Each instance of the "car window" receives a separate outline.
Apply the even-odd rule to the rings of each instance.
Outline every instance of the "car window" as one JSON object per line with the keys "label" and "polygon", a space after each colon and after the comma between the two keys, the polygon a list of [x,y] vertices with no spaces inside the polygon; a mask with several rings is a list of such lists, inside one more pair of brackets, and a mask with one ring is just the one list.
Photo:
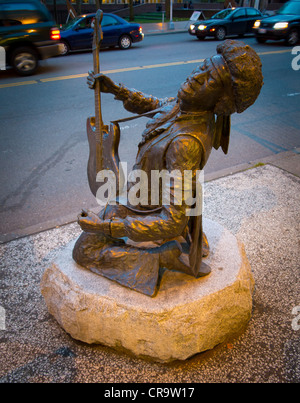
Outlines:
{"label": "car window", "polygon": [[246,15],[245,9],[239,9],[241,10],[237,10],[233,15],[234,20],[235,19],[244,18]]}
{"label": "car window", "polygon": [[22,22],[20,20],[16,20],[4,18],[2,20],[2,16],[1,15],[0,23],[0,27],[11,26],[22,25]]}
{"label": "car window", "polygon": [[279,9],[278,14],[285,15],[300,15],[300,2],[287,2]]}
{"label": "car window", "polygon": [[102,27],[115,25],[119,25],[119,21],[115,18],[113,16],[109,16],[105,15],[106,16],[103,16],[102,24],[101,25]]}
{"label": "car window", "polygon": [[261,15],[259,11],[254,9],[248,8],[247,11],[247,16],[250,17],[257,17]]}
{"label": "car window", "polygon": [[82,17],[74,17],[76,18],[72,19],[67,23],[63,25],[63,29],[67,29],[76,25],[77,23],[81,18]]}
{"label": "car window", "polygon": [[94,18],[93,17],[83,18],[78,24],[77,27],[81,29],[91,28],[91,24]]}
{"label": "car window", "polygon": [[35,23],[47,21],[48,19],[36,6],[34,3],[10,3],[8,2],[0,5],[0,26],[24,25],[33,24]]}
{"label": "car window", "polygon": [[213,19],[223,19],[227,17],[232,14],[233,10],[231,9],[227,9],[223,10],[219,12],[210,18]]}

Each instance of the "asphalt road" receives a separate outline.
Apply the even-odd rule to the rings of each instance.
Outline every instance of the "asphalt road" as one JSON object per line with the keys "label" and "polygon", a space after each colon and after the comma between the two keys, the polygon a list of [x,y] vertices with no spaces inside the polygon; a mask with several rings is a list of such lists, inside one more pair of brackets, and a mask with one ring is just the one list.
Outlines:
{"label": "asphalt road", "polygon": [[[86,86],[86,72],[92,68],[92,53],[82,52],[44,61],[37,75],[26,78],[16,77],[12,71],[0,72],[0,156],[0,241],[53,227],[74,220],[82,208],[97,206],[87,184],[86,167],[89,152],[86,134],[86,118],[94,114],[94,93]],[[205,170],[206,174],[289,150],[300,146],[300,117],[299,110],[300,88],[300,71],[294,71],[291,66],[293,57],[291,50],[278,43],[257,45],[253,37],[243,40],[254,47],[262,59],[265,85],[257,102],[243,114],[233,116],[230,148],[227,157],[220,151],[213,151]],[[202,59],[214,55],[217,42],[213,40],[197,41],[186,33],[168,35],[150,36],[128,51],[108,50],[101,51],[101,70],[106,73],[115,81],[159,97],[175,96],[180,85]],[[146,122],[144,118],[122,124],[122,138],[120,146],[120,158],[131,166],[134,160],[138,142]],[[102,98],[104,123],[130,115],[112,96],[104,94]]]}

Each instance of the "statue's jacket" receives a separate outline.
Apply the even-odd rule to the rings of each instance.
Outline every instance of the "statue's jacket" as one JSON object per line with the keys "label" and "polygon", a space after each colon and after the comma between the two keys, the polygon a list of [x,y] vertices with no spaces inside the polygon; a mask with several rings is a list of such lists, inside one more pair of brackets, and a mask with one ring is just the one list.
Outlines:
{"label": "statue's jacket", "polygon": [[160,189],[160,201],[159,206],[151,204],[151,178],[151,172],[166,170],[170,172],[180,171],[181,178],[184,178],[184,171],[191,171],[193,179],[193,189],[195,189],[195,183],[197,179],[197,173],[204,168],[212,148],[215,129],[215,119],[213,113],[205,112],[195,114],[181,113],[177,100],[173,98],[159,99],[122,86],[121,91],[115,98],[123,101],[124,106],[128,111],[141,114],[161,107],[160,111],[149,121],[143,134],[143,140],[140,144],[133,170],[141,170],[147,173],[148,181],[148,202],[144,205],[132,206],[127,202],[126,206],[129,211],[128,217],[122,220],[122,225],[119,229],[117,223],[113,227],[113,237],[126,236],[135,242],[169,240],[181,235],[190,239],[191,243],[198,243],[200,239],[192,239],[189,229],[195,226],[193,222],[198,217],[189,217],[186,213],[191,206],[187,204],[183,196],[181,205],[174,203],[176,196],[173,182],[166,191],[170,192],[170,204],[161,204],[162,189]]}

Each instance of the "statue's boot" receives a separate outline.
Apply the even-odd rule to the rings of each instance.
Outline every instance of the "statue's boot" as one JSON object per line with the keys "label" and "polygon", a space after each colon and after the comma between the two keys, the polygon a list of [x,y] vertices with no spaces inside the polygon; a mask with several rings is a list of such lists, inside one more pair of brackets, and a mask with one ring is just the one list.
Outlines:
{"label": "statue's boot", "polygon": [[202,277],[208,275],[211,271],[210,267],[206,263],[202,262],[200,269],[196,277],[189,265],[188,259],[188,255],[183,254],[182,247],[178,241],[174,240],[175,241],[170,241],[166,243],[159,247],[160,252],[159,259],[159,267],[164,268],[171,270],[176,270],[192,276],[197,278]]}

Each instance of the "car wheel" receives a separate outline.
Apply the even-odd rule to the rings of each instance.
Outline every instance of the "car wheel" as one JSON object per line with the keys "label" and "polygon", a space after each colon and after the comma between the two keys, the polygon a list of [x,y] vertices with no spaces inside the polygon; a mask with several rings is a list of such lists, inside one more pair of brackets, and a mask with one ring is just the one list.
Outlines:
{"label": "car wheel", "polygon": [[224,40],[226,36],[226,32],[225,28],[221,27],[217,28],[215,36],[217,40],[222,41]]}
{"label": "car wheel", "polygon": [[261,38],[257,37],[256,40],[258,43],[263,44],[266,42],[266,39]]}
{"label": "car wheel", "polygon": [[66,42],[65,41],[61,41],[62,49],[61,56],[65,56],[69,54],[70,50],[70,45]]}
{"label": "car wheel", "polygon": [[124,50],[125,49],[129,49],[131,47],[132,43],[132,41],[129,35],[124,35],[120,38],[119,43],[119,47]]}
{"label": "car wheel", "polygon": [[28,76],[34,74],[38,67],[38,56],[34,49],[33,49],[29,47],[21,47],[14,50],[11,56],[11,64],[13,68],[17,73],[18,74],[22,76]]}
{"label": "car wheel", "polygon": [[295,46],[298,42],[300,38],[299,37],[299,32],[297,30],[293,30],[291,31],[290,31],[286,38],[286,44],[289,46]]}

